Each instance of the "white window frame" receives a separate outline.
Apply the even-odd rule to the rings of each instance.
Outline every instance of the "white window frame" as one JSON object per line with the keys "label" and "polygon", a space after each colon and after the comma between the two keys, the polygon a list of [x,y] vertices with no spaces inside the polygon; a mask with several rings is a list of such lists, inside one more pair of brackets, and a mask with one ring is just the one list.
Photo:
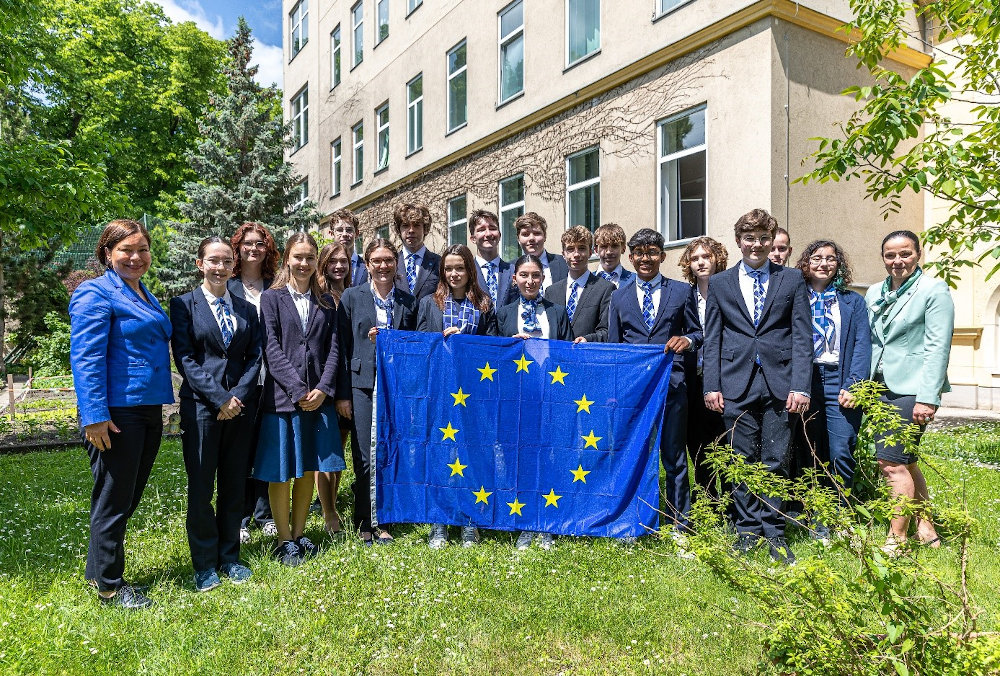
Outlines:
{"label": "white window frame", "polygon": [[292,124],[293,153],[304,146],[308,143],[308,82],[291,98],[290,105],[290,117]]}
{"label": "white window frame", "polygon": [[[389,114],[389,103],[386,102],[375,109],[376,143],[376,167],[374,173],[378,173],[388,168],[389,162],[389,127],[390,123]],[[385,112],[385,120],[384,125],[380,119]],[[383,145],[382,138],[384,132],[386,137],[386,141]]]}
{"label": "white window frame", "polygon": [[[422,72],[407,82],[407,155],[411,155],[422,149],[423,145],[423,93]],[[419,80],[420,86],[420,95],[415,99],[411,98],[412,94],[411,89]],[[414,136],[420,137],[415,140]]]}
{"label": "white window frame", "polygon": [[[468,52],[467,39],[463,39],[446,53],[447,88],[446,101],[446,113],[445,111],[447,133],[450,133],[468,124]],[[452,81],[463,76],[465,79],[465,85],[466,97],[463,121],[455,126],[451,126],[450,114],[452,101]],[[451,72],[451,56],[464,46],[466,53],[466,57],[464,65]]]}
{"label": "white window frame", "polygon": [[[655,0],[654,9],[654,20],[658,19],[672,12],[683,5],[688,4],[692,0]],[[673,2],[669,6],[665,6],[664,2]]]}
{"label": "white window frame", "polygon": [[662,173],[665,163],[676,161],[693,154],[704,152],[706,159],[706,182],[704,206],[705,213],[704,222],[706,232],[709,216],[708,211],[707,188],[707,150],[708,140],[707,115],[705,115],[705,138],[703,144],[664,155],[662,153],[662,130],[665,125],[678,120],[698,113],[707,111],[707,104],[702,104],[685,110],[658,121],[656,125],[655,137],[657,162],[656,185],[657,196],[656,203],[658,230],[664,237],[667,244],[674,244],[688,241],[694,237],[680,237],[680,231],[677,238],[673,238],[670,230],[672,225],[676,230],[680,222],[672,224],[664,222],[664,212],[662,182]]}
{"label": "white window frame", "polygon": [[[458,243],[468,245],[468,234],[467,230],[468,218],[468,193],[463,194],[454,196],[447,201],[446,214],[448,221],[447,227],[448,243],[449,246]],[[454,203],[461,199],[464,205],[457,218],[453,218],[452,208]],[[457,242],[453,236],[454,228],[461,226],[463,234],[463,241]]]}
{"label": "white window frame", "polygon": [[407,0],[407,16],[421,6],[424,0]]}
{"label": "white window frame", "polygon": [[[374,46],[376,47],[389,37],[389,0],[376,0],[375,27],[375,39]],[[384,37],[381,30],[383,26],[386,28]],[[384,24],[382,19],[383,10],[384,8]]]}
{"label": "white window frame", "polygon": [[[566,199],[565,226],[567,230],[577,224],[571,221],[571,194],[576,191],[590,187],[597,184],[598,196],[600,200],[601,168],[600,145],[594,145],[569,155],[565,159],[566,163],[565,167],[566,173]],[[570,182],[570,165],[572,159],[591,152],[596,152],[598,160],[598,173],[596,177],[572,184]],[[600,215],[598,215],[598,221],[600,221]]]}
{"label": "white window frame", "polygon": [[351,8],[352,42],[352,69],[363,62],[364,54],[363,25],[364,21],[363,0],[358,0]]}
{"label": "white window frame", "polygon": [[[524,0],[515,0],[498,12],[498,103],[502,104],[515,98],[523,93],[525,88],[524,81],[524,65],[526,60],[524,34]],[[504,49],[513,43],[520,38],[522,47],[521,70],[521,90],[511,93],[504,99],[503,94],[503,61]],[[522,19],[519,26],[506,35],[502,35],[502,22],[503,16],[513,9],[517,5],[521,5]]]}
{"label": "white window frame", "polygon": [[[518,216],[525,214],[525,209],[526,187],[523,173],[518,173],[498,181],[498,214],[501,232],[500,247],[502,259],[504,246],[512,246],[512,253],[520,250],[515,229],[506,236],[503,230],[504,215],[508,212],[517,210],[521,211]],[[520,179],[522,191],[521,200],[508,204],[504,204],[503,199],[503,190],[504,184]]]}
{"label": "white window frame", "polygon": [[309,198],[309,181],[307,176],[302,179],[295,187],[295,190],[299,193],[296,201],[291,206],[291,211],[293,212],[299,209]]}
{"label": "white window frame", "polygon": [[289,42],[290,52],[289,60],[295,57],[302,49],[308,41],[308,0],[300,0],[293,7],[289,15],[289,34],[290,38]]}
{"label": "white window frame", "polygon": [[598,0],[598,23],[597,27],[598,41],[596,48],[579,57],[571,60],[570,55],[570,26],[572,15],[571,5],[575,0],[566,0],[565,9],[565,15],[566,17],[564,39],[566,47],[566,68],[587,59],[601,51],[601,19],[602,5],[601,0]]}
{"label": "white window frame", "polygon": [[363,120],[352,126],[352,173],[353,179],[352,186],[360,184],[363,180],[364,172],[363,160],[364,154],[364,125]]}
{"label": "white window frame", "polygon": [[342,53],[341,24],[338,23],[330,33],[331,47],[331,85],[330,89],[333,89],[340,84],[342,77]]}
{"label": "white window frame", "polygon": [[335,197],[340,194],[342,187],[342,140],[339,136],[330,143],[331,155],[331,197]]}

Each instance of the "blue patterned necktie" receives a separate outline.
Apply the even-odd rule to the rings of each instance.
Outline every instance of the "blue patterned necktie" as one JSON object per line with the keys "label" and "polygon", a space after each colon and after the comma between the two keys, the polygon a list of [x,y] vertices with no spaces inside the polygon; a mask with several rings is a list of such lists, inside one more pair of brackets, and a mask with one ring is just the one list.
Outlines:
{"label": "blue patterned necktie", "polygon": [[569,320],[572,321],[574,316],[577,305],[579,288],[580,288],[575,280],[572,284],[572,289],[566,307]]}
{"label": "blue patterned necktie", "polygon": [[642,311],[643,319],[648,330],[652,330],[655,320],[653,301],[653,286],[652,282],[639,282],[639,285],[643,292],[642,307]]}
{"label": "blue patterned necktie", "polygon": [[618,272],[607,272],[602,269],[597,272],[603,278],[617,287],[618,285]]}
{"label": "blue patterned necktie", "polygon": [[810,290],[810,300],[812,311],[813,341],[814,347],[814,356],[819,357],[826,351],[832,352],[836,343],[836,330],[833,319],[832,308],[837,299],[836,289],[831,288],[821,292]]}
{"label": "blue patterned necktie", "polygon": [[483,268],[486,280],[487,290],[493,302],[494,306],[496,306],[498,302],[498,292],[497,275],[492,262],[483,263]]}
{"label": "blue patterned necktie", "polygon": [[522,296],[521,299],[521,318],[523,321],[525,333],[531,333],[536,331],[540,331],[540,327],[537,316],[537,298],[528,300]]}
{"label": "blue patterned necktie", "polygon": [[233,335],[232,321],[229,307],[224,298],[218,298],[213,302],[216,306],[216,314],[219,320],[221,334],[224,346],[228,347],[232,339]]}
{"label": "blue patterned necktie", "polygon": [[765,294],[762,279],[767,272],[764,268],[759,270],[747,270],[748,275],[753,278],[754,282],[753,290],[754,306],[753,321],[755,328],[759,324],[765,300]]}
{"label": "blue patterned necktie", "polygon": [[386,321],[384,325],[377,320],[377,329],[391,329],[393,320],[394,300],[394,292],[390,291],[387,298],[383,301],[373,289],[373,294],[375,305],[379,308],[384,310],[386,314]]}
{"label": "blue patterned necktie", "polygon": [[413,253],[407,255],[406,264],[406,270],[407,280],[410,292],[413,293],[417,277],[417,254],[411,254]]}

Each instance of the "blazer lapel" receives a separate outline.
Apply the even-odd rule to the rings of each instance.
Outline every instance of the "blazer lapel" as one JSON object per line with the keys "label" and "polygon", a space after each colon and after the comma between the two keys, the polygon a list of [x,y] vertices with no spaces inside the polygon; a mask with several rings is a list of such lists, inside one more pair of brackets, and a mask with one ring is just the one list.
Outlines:
{"label": "blazer lapel", "polygon": [[768,262],[769,272],[768,288],[766,294],[758,326],[762,324],[769,311],[777,292],[786,276],[784,269],[780,266]]}
{"label": "blazer lapel", "polygon": [[[392,327],[397,330],[401,324],[403,315],[404,308],[400,302],[397,302],[398,299],[394,298],[393,308]],[[416,284],[415,289],[416,291]],[[373,303],[374,305],[374,298]]]}
{"label": "blazer lapel", "polygon": [[[193,321],[203,323],[208,325],[208,331],[212,339],[220,350],[226,350],[222,340],[221,330],[215,318],[213,311],[204,295],[199,289],[195,289],[192,293],[192,300],[193,306],[192,315]],[[232,313],[234,317],[236,313]]]}
{"label": "blazer lapel", "polygon": [[895,302],[888,312],[882,323],[887,326],[892,326],[892,321],[914,297],[923,280],[923,273],[921,276],[907,292]]}
{"label": "blazer lapel", "polygon": [[297,309],[288,288],[279,289],[279,301],[281,308],[278,316],[285,315],[284,319],[295,319],[291,322],[294,326],[294,331],[298,333],[304,339],[306,334],[302,330],[301,320]]}
{"label": "blazer lapel", "polygon": [[650,336],[665,320],[665,309],[668,305],[670,296],[672,294],[671,285],[667,283],[667,280],[664,276],[661,280],[660,298],[657,310],[657,314],[653,328],[650,332]]}
{"label": "blazer lapel", "polygon": [[733,268],[733,273],[727,275],[730,289],[733,296],[733,301],[740,310],[742,314],[750,326],[753,327],[753,319],[745,302],[740,285],[739,265],[742,265],[742,261]]}

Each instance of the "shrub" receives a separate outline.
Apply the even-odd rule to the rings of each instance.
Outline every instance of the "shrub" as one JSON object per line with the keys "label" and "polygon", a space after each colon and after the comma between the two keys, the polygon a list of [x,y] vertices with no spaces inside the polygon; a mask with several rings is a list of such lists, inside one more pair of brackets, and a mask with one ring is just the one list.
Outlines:
{"label": "shrub", "polygon": [[41,377],[66,375],[70,372],[69,356],[70,352],[70,326],[67,315],[49,311],[45,316],[43,321],[49,333],[36,337],[36,347],[32,354],[31,360],[35,368],[35,374]]}

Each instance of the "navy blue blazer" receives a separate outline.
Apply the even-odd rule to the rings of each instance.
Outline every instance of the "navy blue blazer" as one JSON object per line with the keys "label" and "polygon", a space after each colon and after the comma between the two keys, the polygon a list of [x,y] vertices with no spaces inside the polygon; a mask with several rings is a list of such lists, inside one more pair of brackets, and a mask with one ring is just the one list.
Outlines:
{"label": "navy blue blazer", "polygon": [[[611,295],[616,290],[613,284],[591,272],[582,291],[578,293],[577,304],[571,323],[572,332],[574,339],[583,336],[587,342],[606,342],[608,334],[608,312]],[[568,277],[549,286],[544,293],[545,298],[558,305],[562,305],[567,301],[566,294],[569,282]]]}
{"label": "navy blue blazer", "polygon": [[[373,389],[375,381],[375,345],[368,337],[369,330],[376,325],[377,317],[371,286],[367,284],[345,290],[341,297],[338,313],[338,319],[341,348],[341,361],[336,390],[338,400],[352,400],[352,388]],[[411,331],[416,328],[417,313],[416,300],[409,293],[396,288],[394,292],[393,319],[392,324],[394,329]]]}
{"label": "navy blue blazer", "polygon": [[[412,294],[417,302],[436,291],[440,277],[441,256],[430,251],[426,250],[418,269],[416,283]],[[407,253],[404,248],[400,254],[397,270],[399,274],[396,285],[402,292],[410,293],[406,278],[405,259]]]}
{"label": "navy blue blazer", "polygon": [[[564,306],[556,304],[540,296],[538,303],[544,309],[549,326],[549,332],[548,339],[568,341],[573,341],[572,329]],[[518,321],[520,312],[520,299],[497,309],[497,317],[499,336],[511,337],[519,333]]]}
{"label": "navy blue blazer", "polygon": [[[513,264],[500,259],[498,266],[498,282],[497,309],[512,301],[510,299],[511,292],[513,292],[513,299],[517,298],[518,292],[513,283]],[[488,289],[482,268],[476,260],[477,273],[478,281],[481,289],[488,293]]]}
{"label": "navy blue blazer", "polygon": [[303,335],[301,320],[287,287],[265,290],[261,297],[261,318],[263,330],[264,362],[267,370],[261,397],[261,411],[287,413],[296,411],[297,402],[313,389],[318,389],[331,398],[335,395],[339,353],[337,311],[332,297],[326,296],[327,308],[313,302],[306,330]]}
{"label": "navy blue blazer", "polygon": [[233,335],[228,347],[223,344],[221,331],[215,318],[214,308],[208,303],[202,288],[199,287],[170,301],[170,316],[173,328],[171,342],[174,360],[179,373],[184,379],[179,394],[182,399],[190,399],[218,409],[234,396],[247,403],[257,384],[262,360],[262,334],[256,308],[250,303],[230,293],[232,301],[231,313],[234,325]]}
{"label": "navy blue blazer", "polygon": [[[231,278],[227,283],[227,287],[230,294],[232,296],[248,302],[243,285],[240,278]],[[273,282],[273,278],[263,278],[262,283],[263,288],[262,291],[270,288]]]}
{"label": "navy blue blazer", "polygon": [[[443,332],[443,312],[436,303],[433,296],[423,298],[419,302],[416,330],[424,332]],[[474,335],[490,335],[495,336],[499,335],[496,314],[495,310],[491,307],[488,311],[480,314],[480,318]]]}
{"label": "navy blue blazer", "polygon": [[757,354],[769,390],[776,399],[785,400],[791,390],[809,395],[812,375],[812,342],[811,311],[807,287],[800,271],[769,262],[769,284],[759,324],[755,327],[739,286],[740,262],[735,266],[710,277],[706,312],[703,369],[705,393],[720,391],[725,399],[735,400],[747,390]]}
{"label": "navy blue blazer", "polygon": [[841,314],[839,344],[840,356],[839,369],[841,389],[847,390],[857,382],[868,379],[872,352],[871,334],[867,306],[863,297],[858,293],[842,289],[838,294],[838,305]]}
{"label": "navy blue blazer", "polygon": [[[369,275],[363,257],[359,254],[352,254],[351,259],[351,287],[363,285],[369,282]],[[357,256],[356,261],[354,256]]]}
{"label": "navy blue blazer", "polygon": [[[690,352],[696,350],[702,345],[703,336],[698,319],[697,304],[693,301],[689,286],[681,282],[663,277],[656,317],[652,329],[648,328],[643,318],[636,290],[637,276],[633,276],[629,282],[619,288],[612,294],[609,307],[608,342],[636,344],[665,344],[671,337],[682,336],[691,340]],[[676,386],[683,382],[685,373],[684,353],[675,353],[670,377],[671,385]]]}
{"label": "navy blue blazer", "polygon": [[553,253],[546,251],[547,259],[549,263],[549,269],[551,280],[553,283],[567,279],[568,275],[568,265],[562,255]]}

